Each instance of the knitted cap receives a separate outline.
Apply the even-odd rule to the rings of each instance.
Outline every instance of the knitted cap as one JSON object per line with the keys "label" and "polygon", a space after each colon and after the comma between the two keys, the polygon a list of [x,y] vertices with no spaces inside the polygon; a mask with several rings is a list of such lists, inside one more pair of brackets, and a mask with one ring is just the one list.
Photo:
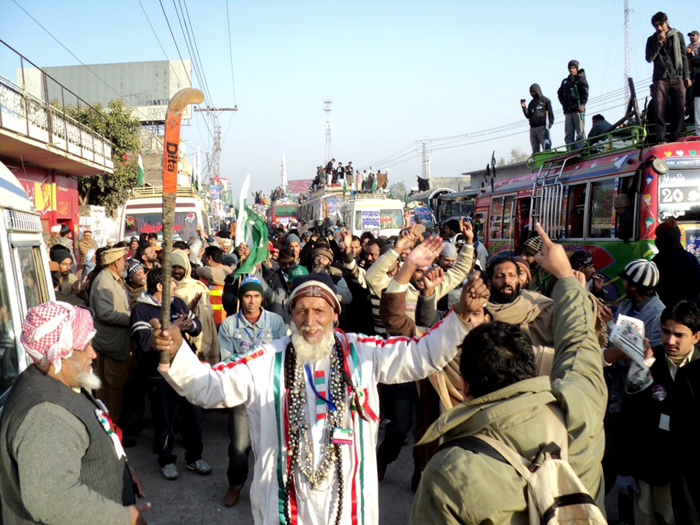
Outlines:
{"label": "knitted cap", "polygon": [[524,242],[522,252],[528,255],[533,256],[540,252],[543,248],[543,244],[542,239],[538,236],[534,236]]}
{"label": "knitted cap", "polygon": [[60,228],[60,235],[63,236],[64,236],[71,232],[71,230],[67,225],[63,224],[62,224]]}
{"label": "knitted cap", "polygon": [[627,279],[635,285],[644,286],[649,288],[653,288],[659,283],[659,273],[658,268],[654,262],[643,259],[637,259],[627,264],[623,271],[619,275],[623,278]]}
{"label": "knitted cap", "polygon": [[669,238],[676,238],[680,239],[681,233],[679,226],[675,220],[671,219],[663,222],[656,229],[655,235],[657,239],[666,237]]}
{"label": "knitted cap", "polygon": [[239,299],[246,293],[251,291],[258,292],[262,295],[263,293],[263,288],[261,283],[259,279],[251,275],[244,276],[239,287],[238,294]]}
{"label": "knitted cap", "polygon": [[570,264],[574,270],[580,270],[593,264],[593,255],[586,251],[582,250],[578,250],[571,254],[570,259]]}
{"label": "knitted cap", "polygon": [[129,266],[127,272],[127,280],[131,280],[134,275],[140,270],[144,270],[144,268],[142,264],[137,261],[132,261],[132,262]]}
{"label": "knitted cap", "polygon": [[285,239],[285,244],[288,245],[294,242],[301,243],[300,239],[297,235],[293,234],[288,234]]}
{"label": "knitted cap", "polygon": [[292,311],[295,301],[303,297],[318,297],[324,299],[334,310],[336,314],[341,314],[341,306],[336,294],[338,293],[335,285],[329,275],[321,274],[309,274],[311,275],[300,277],[295,280],[294,287],[289,297],[288,306],[290,312]]}
{"label": "knitted cap", "polygon": [[55,262],[60,263],[66,259],[72,259],[71,255],[68,249],[62,248],[55,248],[50,251],[50,260]]}
{"label": "knitted cap", "polygon": [[455,244],[449,243],[445,243],[443,248],[440,254],[441,257],[454,258],[458,257],[457,256],[457,250]]}
{"label": "knitted cap", "polygon": [[334,259],[333,253],[330,248],[326,245],[322,245],[314,249],[312,253],[312,260],[316,258],[319,254],[327,257],[332,263]]}
{"label": "knitted cap", "polygon": [[288,270],[286,273],[290,282],[294,281],[297,277],[309,275],[309,273],[305,266],[300,265],[296,265]]}
{"label": "knitted cap", "polygon": [[579,61],[575,60],[570,60],[568,63],[567,67],[575,67],[578,71],[579,67]]}

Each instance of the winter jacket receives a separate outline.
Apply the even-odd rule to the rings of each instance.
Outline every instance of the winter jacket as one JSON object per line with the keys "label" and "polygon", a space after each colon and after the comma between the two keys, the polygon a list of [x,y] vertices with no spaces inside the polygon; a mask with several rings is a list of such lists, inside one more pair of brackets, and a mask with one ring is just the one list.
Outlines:
{"label": "winter jacket", "polygon": [[[154,318],[160,319],[161,313],[161,303],[145,290],[139,297],[130,317],[131,334],[134,344],[139,367],[148,377],[161,377],[158,371],[159,359],[159,353],[151,349],[151,341],[152,327],[149,321]],[[183,300],[178,297],[172,297],[171,302],[170,317],[171,323],[177,320],[180,314],[193,321],[193,327],[187,331],[182,331],[183,336],[186,334],[194,337],[198,336],[202,328],[200,321],[189,309]]]}
{"label": "winter jacket", "polygon": [[656,32],[647,39],[645,57],[647,62],[654,64],[653,77],[653,81],[675,78],[690,79],[690,74],[685,41],[682,33],[670,27],[664,44],[659,44]]}
{"label": "winter jacket", "polygon": [[89,305],[94,313],[94,325],[96,333],[92,343],[95,350],[117,361],[123,361],[128,358],[130,346],[129,336],[130,318],[131,312],[128,295],[124,287],[123,280],[119,278],[109,269],[103,269],[96,277],[92,284],[90,295]]}
{"label": "winter jacket", "polygon": [[530,94],[534,93],[533,98],[526,108],[523,108],[523,112],[525,116],[529,121],[531,129],[532,128],[544,126],[547,124],[547,118],[549,115],[549,121],[550,127],[554,122],[554,118],[552,105],[550,99],[544,96],[539,85],[533,83],[530,87]]}
{"label": "winter jacket", "polygon": [[651,259],[658,267],[660,278],[656,289],[660,298],[665,305],[670,305],[682,299],[693,300],[700,294],[700,264],[695,256],[684,249],[680,242],[674,245],[666,247],[657,238],[657,245],[660,251]]}
{"label": "winter jacket", "polygon": [[578,108],[587,104],[589,87],[586,78],[584,69],[579,69],[577,76],[567,76],[563,81],[557,93],[559,100],[562,105],[564,113],[571,113],[578,112]]}
{"label": "winter jacket", "polygon": [[[545,405],[552,403],[561,409],[568,434],[568,461],[584,485],[604,512],[604,490],[601,465],[604,449],[603,419],[607,396],[598,344],[594,331],[595,318],[585,291],[574,277],[558,280],[554,290],[554,339],[557,352],[551,377],[534,377],[460,404],[440,417],[427,431],[421,443],[431,442],[441,438],[446,442],[480,432],[506,444],[528,459],[533,460],[542,443],[548,441],[545,422]],[[435,454],[425,470],[415,498],[410,524],[454,524],[528,524],[526,482],[511,466],[492,458],[456,447],[449,447]]]}

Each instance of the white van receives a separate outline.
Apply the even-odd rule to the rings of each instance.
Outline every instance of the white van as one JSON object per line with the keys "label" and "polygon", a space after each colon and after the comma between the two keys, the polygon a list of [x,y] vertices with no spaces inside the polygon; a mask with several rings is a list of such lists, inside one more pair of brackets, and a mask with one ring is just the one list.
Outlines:
{"label": "white van", "polygon": [[[122,208],[119,229],[119,240],[129,240],[131,236],[138,237],[142,233],[156,233],[162,241],[163,218],[162,205],[162,187],[138,187],[132,189],[132,194]],[[177,190],[175,219],[174,224],[174,238],[189,242],[193,236],[197,236],[197,226],[201,225],[207,235],[211,234],[209,219],[205,209],[204,203],[195,188],[178,186]]]}
{"label": "white van", "polygon": [[49,267],[47,250],[44,241],[40,217],[19,181],[4,164],[0,163],[0,212],[2,216],[0,223],[0,413],[10,388],[17,377],[28,366],[28,358],[20,342],[21,328],[27,311],[32,307],[55,299]]}
{"label": "white van", "polygon": [[354,235],[359,236],[366,231],[372,232],[376,236],[384,236],[388,237],[398,235],[403,227],[404,203],[399,200],[384,198],[379,198],[375,195],[367,194],[367,198],[362,194],[356,194],[356,199],[345,202],[341,207],[341,214],[349,231]]}

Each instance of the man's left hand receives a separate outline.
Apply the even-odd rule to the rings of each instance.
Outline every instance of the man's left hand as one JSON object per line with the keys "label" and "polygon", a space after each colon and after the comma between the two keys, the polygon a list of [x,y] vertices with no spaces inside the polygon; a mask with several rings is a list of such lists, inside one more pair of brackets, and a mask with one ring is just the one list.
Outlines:
{"label": "man's left hand", "polygon": [[473,244],[474,238],[473,226],[471,220],[467,220],[466,221],[464,217],[460,217],[459,224],[460,229],[461,233],[465,236],[466,242],[468,244]]}
{"label": "man's left hand", "polygon": [[463,288],[461,293],[459,302],[455,307],[455,313],[465,322],[467,322],[469,314],[475,312],[484,307],[490,298],[490,291],[481,277],[481,273],[474,272],[469,279]]}

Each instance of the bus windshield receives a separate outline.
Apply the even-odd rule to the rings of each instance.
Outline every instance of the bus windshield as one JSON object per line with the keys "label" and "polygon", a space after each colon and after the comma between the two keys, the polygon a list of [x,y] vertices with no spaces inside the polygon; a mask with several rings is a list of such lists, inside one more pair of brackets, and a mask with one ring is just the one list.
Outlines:
{"label": "bus windshield", "polygon": [[275,217],[292,217],[297,218],[297,205],[274,205],[273,208],[273,213]]}
{"label": "bus windshield", "polygon": [[682,221],[700,221],[700,169],[672,169],[667,173],[659,176],[659,187],[658,208],[660,220],[675,219]]}
{"label": "bus windshield", "polygon": [[[154,212],[155,213],[131,214],[125,215],[125,223],[124,236],[129,237],[134,236],[138,237],[142,233],[157,233],[160,239],[162,238],[163,220],[162,213]],[[175,212],[174,233],[180,237],[183,241],[189,241],[192,237],[197,235],[197,214],[194,212]]]}

